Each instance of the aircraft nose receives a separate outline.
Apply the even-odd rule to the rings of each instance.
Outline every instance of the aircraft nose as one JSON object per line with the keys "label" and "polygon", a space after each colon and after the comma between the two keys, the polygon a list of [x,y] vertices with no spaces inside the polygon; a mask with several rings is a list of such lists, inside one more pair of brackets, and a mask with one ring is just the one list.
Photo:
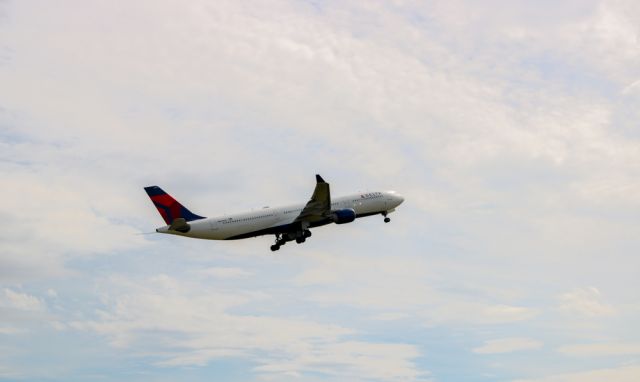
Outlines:
{"label": "aircraft nose", "polygon": [[397,196],[395,196],[398,203],[399,204],[403,203],[405,199],[402,195],[398,194],[395,195]]}

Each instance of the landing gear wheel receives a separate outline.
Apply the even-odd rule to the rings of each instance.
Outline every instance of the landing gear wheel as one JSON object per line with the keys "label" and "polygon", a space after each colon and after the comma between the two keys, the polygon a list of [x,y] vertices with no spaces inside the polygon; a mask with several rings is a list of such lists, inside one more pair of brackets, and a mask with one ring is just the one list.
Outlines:
{"label": "landing gear wheel", "polygon": [[286,242],[286,240],[280,234],[276,234],[276,239],[274,244],[270,247],[271,251],[276,251],[280,249],[280,246],[284,245]]}
{"label": "landing gear wheel", "polygon": [[304,239],[305,238],[308,238],[312,236],[312,234],[310,230],[305,230],[303,234]]}
{"label": "landing gear wheel", "polygon": [[392,220],[388,217],[385,217],[384,222],[386,223],[388,223]]}
{"label": "landing gear wheel", "polygon": [[305,240],[305,237],[300,237],[296,238],[296,243],[300,244],[305,242],[306,238]]}

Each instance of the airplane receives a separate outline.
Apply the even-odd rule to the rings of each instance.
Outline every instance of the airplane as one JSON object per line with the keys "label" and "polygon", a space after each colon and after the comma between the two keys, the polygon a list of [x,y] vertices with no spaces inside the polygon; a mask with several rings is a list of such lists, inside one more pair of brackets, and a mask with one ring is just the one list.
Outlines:
{"label": "airplane", "polygon": [[274,234],[276,242],[269,248],[273,251],[279,250],[282,245],[295,240],[297,244],[304,243],[311,235],[310,228],[326,225],[331,223],[344,224],[352,222],[357,218],[381,214],[385,223],[390,222],[389,214],[404,201],[404,197],[394,191],[382,191],[353,194],[332,199],[330,195],[330,186],[320,175],[316,175],[316,185],[310,200],[305,204],[297,204],[274,208],[265,207],[259,210],[244,213],[208,218],[193,213],[158,186],[150,186],[144,188],[167,225],[156,229],[158,233],[169,234],[193,238],[216,240],[233,240]]}

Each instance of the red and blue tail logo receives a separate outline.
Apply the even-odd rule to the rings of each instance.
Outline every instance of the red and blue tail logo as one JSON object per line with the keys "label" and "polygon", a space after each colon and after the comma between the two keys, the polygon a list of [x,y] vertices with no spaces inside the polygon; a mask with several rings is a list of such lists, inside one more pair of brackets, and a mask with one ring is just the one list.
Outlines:
{"label": "red and blue tail logo", "polygon": [[200,219],[204,219],[204,217],[194,214],[176,200],[170,195],[157,186],[144,187],[147,193],[167,225],[169,225],[177,218],[184,218],[187,222]]}

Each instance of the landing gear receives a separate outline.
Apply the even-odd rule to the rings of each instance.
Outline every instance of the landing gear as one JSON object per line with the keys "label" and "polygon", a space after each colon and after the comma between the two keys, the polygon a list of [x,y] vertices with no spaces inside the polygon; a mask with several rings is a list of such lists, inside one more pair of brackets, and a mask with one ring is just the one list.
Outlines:
{"label": "landing gear", "polygon": [[298,233],[296,236],[296,243],[300,244],[305,242],[306,240],[306,238],[308,238],[312,236],[312,234],[310,230],[307,229],[303,231]]}
{"label": "landing gear", "polygon": [[270,247],[271,251],[275,251],[279,250],[281,246],[286,244],[286,240],[282,235],[278,234],[276,234],[276,239],[275,244],[274,244]]}
{"label": "landing gear", "polygon": [[384,220],[385,223],[388,223],[392,220],[388,217],[387,216],[387,212],[385,211],[386,212],[382,212],[382,215],[385,217]]}
{"label": "landing gear", "polygon": [[312,236],[311,230],[305,229],[303,230],[289,232],[281,234],[276,234],[276,240],[274,244],[269,248],[273,251],[279,250],[281,246],[286,244],[289,241],[295,240],[297,244],[305,243],[306,239]]}

